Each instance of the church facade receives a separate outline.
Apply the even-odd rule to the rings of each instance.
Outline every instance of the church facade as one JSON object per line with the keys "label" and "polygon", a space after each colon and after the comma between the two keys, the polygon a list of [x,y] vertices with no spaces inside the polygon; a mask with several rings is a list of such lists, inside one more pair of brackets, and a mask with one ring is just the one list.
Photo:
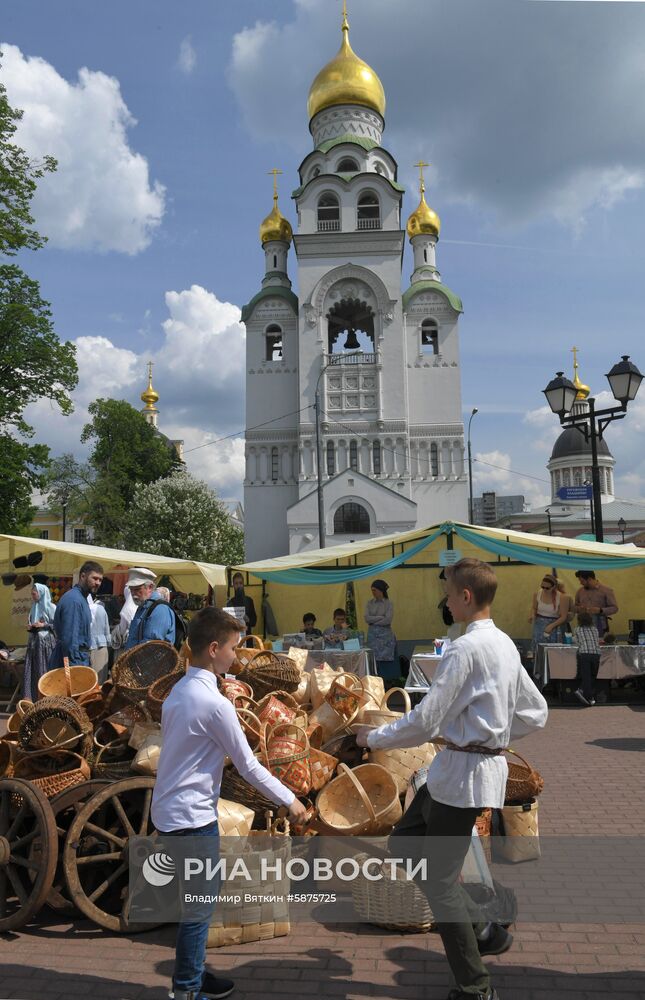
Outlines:
{"label": "church facade", "polygon": [[[397,163],[382,144],[386,99],[379,78],[351,49],[347,16],[343,17],[341,50],[312,83],[308,105],[313,148],[299,167],[299,185],[293,195],[297,212],[297,234],[279,209],[275,174],[273,209],[259,228],[266,264],[261,289],[243,309],[242,318],[246,326],[246,462],[244,497],[247,559],[260,559],[319,547],[319,510],[321,506],[324,544],[329,545],[420,527],[446,518],[467,520],[467,492],[461,400],[458,324],[462,301],[442,282],[435,260],[441,220],[425,201],[424,164],[420,164],[420,202],[402,230],[403,187],[397,181]],[[402,268],[406,231],[413,247],[414,269],[409,286],[403,287]],[[298,296],[292,291],[287,259],[293,243],[296,259]],[[318,501],[319,455],[322,504]]]}

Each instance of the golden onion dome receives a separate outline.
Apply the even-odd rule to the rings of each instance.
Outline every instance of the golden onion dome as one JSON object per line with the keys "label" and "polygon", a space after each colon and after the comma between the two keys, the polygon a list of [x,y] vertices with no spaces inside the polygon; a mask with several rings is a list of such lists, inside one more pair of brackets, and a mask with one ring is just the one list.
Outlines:
{"label": "golden onion dome", "polygon": [[436,212],[429,207],[425,199],[425,184],[423,174],[423,167],[430,165],[422,161],[414,165],[418,166],[420,171],[420,201],[418,206],[415,210],[409,217],[407,223],[407,232],[410,239],[419,235],[432,235],[439,236],[441,224],[440,219]]}
{"label": "golden onion dome", "polygon": [[344,8],[342,27],[342,42],[338,53],[317,75],[310,89],[308,100],[308,112],[310,120],[319,112],[330,107],[340,105],[356,105],[371,108],[384,118],[386,104],[385,93],[380,79],[370,66],[358,57],[352,49],[349,39],[349,24],[346,11]]}
{"label": "golden onion dome", "polygon": [[146,405],[146,409],[153,409],[160,398],[158,394],[154,389],[152,383],[152,362],[149,362],[148,367],[148,385],[145,391],[141,394],[140,398]]}
{"label": "golden onion dome", "polygon": [[290,243],[293,237],[292,227],[288,220],[283,216],[278,207],[278,194],[274,193],[272,210],[266,218],[262,222],[259,230],[260,240],[262,245],[270,241],[279,241]]}
{"label": "golden onion dome", "polygon": [[575,347],[571,350],[574,355],[574,374],[573,383],[577,390],[576,400],[583,401],[587,399],[591,391],[590,387],[582,382],[579,376],[579,367],[577,359],[578,349],[579,348]]}

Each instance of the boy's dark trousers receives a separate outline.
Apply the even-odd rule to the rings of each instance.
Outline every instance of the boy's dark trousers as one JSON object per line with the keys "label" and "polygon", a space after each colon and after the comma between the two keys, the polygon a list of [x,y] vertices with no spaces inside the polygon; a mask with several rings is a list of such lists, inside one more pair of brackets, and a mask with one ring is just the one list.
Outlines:
{"label": "boy's dark trousers", "polygon": [[594,698],[594,683],[598,674],[600,663],[600,654],[586,653],[578,652],[577,657],[577,667],[581,682],[581,686],[583,694],[588,701]]}
{"label": "boy's dark trousers", "polygon": [[[461,808],[434,801],[425,785],[419,790],[410,806],[391,834],[391,838],[399,837],[420,838],[414,855],[418,858],[426,858],[428,863],[427,880],[419,883],[425,894],[437,922],[437,926],[457,988],[465,993],[486,993],[490,986],[490,977],[479,953],[476,935],[484,929],[485,924],[476,905],[458,881],[471,841],[472,829],[482,808]],[[390,841],[390,851],[394,854],[398,852],[397,844]]]}

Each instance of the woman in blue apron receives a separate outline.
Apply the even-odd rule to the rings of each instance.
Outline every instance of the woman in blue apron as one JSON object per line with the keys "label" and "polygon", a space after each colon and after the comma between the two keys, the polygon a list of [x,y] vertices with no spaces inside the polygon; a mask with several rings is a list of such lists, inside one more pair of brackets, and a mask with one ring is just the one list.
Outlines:
{"label": "woman in blue apron", "polygon": [[396,650],[397,640],[391,626],[393,618],[393,604],[388,598],[388,585],[384,580],[378,579],[373,582],[371,586],[372,597],[367,603],[364,618],[368,625],[367,642],[375,657],[378,674],[384,679],[397,678],[400,674],[400,669],[396,657]]}

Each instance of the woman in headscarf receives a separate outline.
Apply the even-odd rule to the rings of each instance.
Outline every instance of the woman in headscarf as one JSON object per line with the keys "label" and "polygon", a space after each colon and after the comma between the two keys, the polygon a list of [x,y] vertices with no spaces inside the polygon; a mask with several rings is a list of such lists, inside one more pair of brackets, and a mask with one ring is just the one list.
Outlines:
{"label": "woman in headscarf", "polygon": [[364,617],[368,625],[367,642],[374,655],[379,675],[384,679],[391,679],[399,676],[400,671],[396,658],[396,637],[391,626],[393,618],[393,603],[387,598],[389,586],[383,579],[376,579],[371,586],[372,598],[367,602]]}
{"label": "woman in headscarf", "polygon": [[53,602],[49,588],[43,583],[34,583],[31,590],[32,604],[28,620],[28,640],[23,679],[23,698],[34,701],[39,697],[38,681],[45,672],[56,641],[53,631],[53,623],[56,607]]}

